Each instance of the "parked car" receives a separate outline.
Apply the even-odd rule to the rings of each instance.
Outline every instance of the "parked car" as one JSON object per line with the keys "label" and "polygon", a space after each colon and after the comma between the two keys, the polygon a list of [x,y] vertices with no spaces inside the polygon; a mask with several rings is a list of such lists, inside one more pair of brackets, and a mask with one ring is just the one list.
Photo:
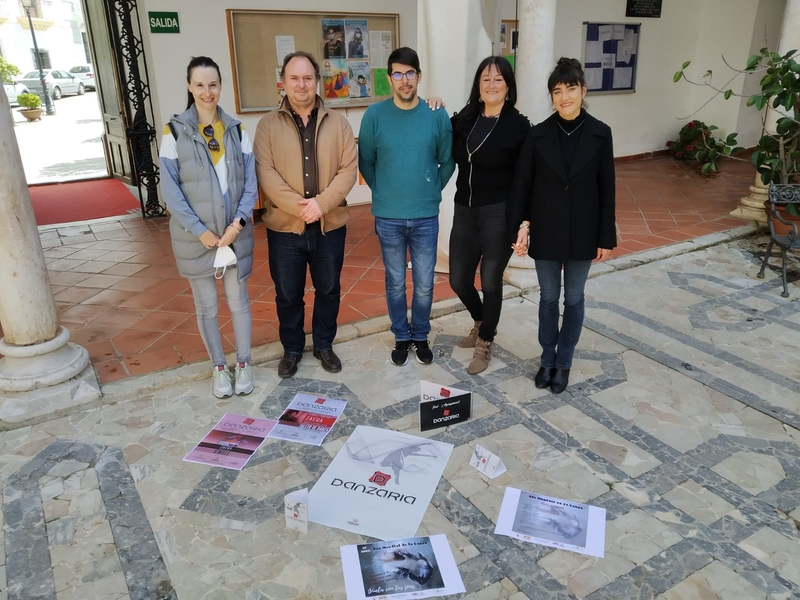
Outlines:
{"label": "parked car", "polygon": [[17,98],[19,94],[27,93],[29,92],[28,88],[24,85],[17,83],[8,84],[4,83],[3,86],[6,94],[8,98],[9,102],[12,107],[18,106]]}
{"label": "parked car", "polygon": [[92,65],[86,64],[73,66],[68,72],[77,79],[80,79],[84,84],[86,90],[95,90],[96,88],[94,71]]}
{"label": "parked car", "polygon": [[[85,86],[82,81],[64,70],[48,69],[43,70],[45,77],[45,81],[52,100],[58,100],[64,95],[72,94],[83,95],[85,92]],[[17,79],[18,83],[25,85],[32,93],[40,94],[42,91],[39,70],[29,72],[22,77]]]}

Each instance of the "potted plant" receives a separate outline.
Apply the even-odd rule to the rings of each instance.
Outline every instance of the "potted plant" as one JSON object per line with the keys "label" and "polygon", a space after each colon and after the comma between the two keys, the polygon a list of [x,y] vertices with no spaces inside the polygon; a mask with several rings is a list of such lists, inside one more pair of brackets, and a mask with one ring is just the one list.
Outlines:
{"label": "potted plant", "polygon": [[666,147],[671,155],[675,158],[683,161],[696,158],[697,151],[706,146],[716,144],[712,134],[712,130],[704,122],[697,120],[692,120],[682,127],[676,140],[667,141]]}
{"label": "potted plant", "polygon": [[[759,52],[748,59],[744,69],[739,70],[729,66],[734,73],[726,86],[739,76],[761,75],[760,85],[761,91],[748,97],[746,105],[760,111],[768,107],[776,114],[774,132],[769,132],[766,127],[750,159],[760,175],[763,184],[796,184],[800,170],[800,65],[795,58],[798,50],[791,50],[782,55],[763,47]],[[694,154],[694,158],[701,162],[703,172],[718,171],[720,161],[726,158],[737,160],[748,160],[733,155],[744,148],[737,146],[737,135],[734,131],[724,139],[715,140],[703,138],[703,142]],[[710,87],[727,100],[733,97],[745,97],[733,92],[732,88],[716,88],[711,80],[712,72],[707,70],[702,83],[691,80],[685,71],[692,61],[686,61],[674,75],[673,81],[677,83],[682,79],[692,84]],[[800,219],[800,211],[794,205],[788,209],[789,215]],[[763,116],[763,123],[767,124],[767,110]],[[707,127],[711,131],[719,129],[714,125]]]}
{"label": "potted plant", "polygon": [[23,93],[18,96],[17,100],[20,107],[19,112],[30,122],[40,119],[42,114],[41,101],[40,97],[38,95],[29,93]]}

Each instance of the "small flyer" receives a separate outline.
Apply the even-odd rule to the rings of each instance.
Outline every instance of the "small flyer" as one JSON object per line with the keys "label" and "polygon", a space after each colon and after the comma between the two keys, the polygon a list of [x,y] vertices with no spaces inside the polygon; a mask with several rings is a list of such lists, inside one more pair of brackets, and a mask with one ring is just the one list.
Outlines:
{"label": "small flyer", "polygon": [[477,444],[476,445],[469,463],[473,467],[480,472],[491,479],[496,478],[507,470],[502,460],[500,457]]}
{"label": "small flyer", "polygon": [[600,558],[604,558],[606,509],[561,499],[555,498],[507,487],[504,496],[494,534],[504,535],[524,541],[575,552]]}
{"label": "small flyer", "polygon": [[342,413],[347,404],[344,400],[326,398],[304,394],[297,394],[284,412],[279,418],[277,425],[269,432],[269,437],[319,446],[323,441]]}
{"label": "small flyer", "polygon": [[434,597],[464,593],[465,588],[446,537],[443,533],[428,537],[418,537],[396,540],[344,546],[340,547],[347,600],[364,600],[376,597],[398,600]]}
{"label": "small flyer", "polygon": [[285,496],[284,504],[286,524],[287,528],[296,530],[304,533],[308,533],[308,498],[309,494],[307,488],[303,488]]}
{"label": "small flyer", "polygon": [[419,408],[420,430],[425,431],[463,422],[471,418],[472,396],[470,392],[447,387],[425,381],[420,381],[420,401]]}
{"label": "small flyer", "polygon": [[261,445],[275,425],[277,421],[227,413],[224,415],[214,427],[183,459],[185,461],[241,470]]}

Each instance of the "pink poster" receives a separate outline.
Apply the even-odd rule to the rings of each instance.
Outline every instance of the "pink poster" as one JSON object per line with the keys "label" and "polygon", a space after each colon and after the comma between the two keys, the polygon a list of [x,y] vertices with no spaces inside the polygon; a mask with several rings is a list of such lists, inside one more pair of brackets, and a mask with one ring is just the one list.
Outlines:
{"label": "pink poster", "polygon": [[243,468],[276,424],[277,421],[227,413],[224,415],[209,433],[183,458],[186,461],[239,470]]}

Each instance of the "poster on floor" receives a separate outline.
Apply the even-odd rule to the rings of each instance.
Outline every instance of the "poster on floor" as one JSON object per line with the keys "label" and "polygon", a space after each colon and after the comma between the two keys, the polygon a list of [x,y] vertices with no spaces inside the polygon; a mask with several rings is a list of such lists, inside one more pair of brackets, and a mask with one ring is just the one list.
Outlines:
{"label": "poster on floor", "polygon": [[425,431],[467,421],[471,417],[472,397],[470,392],[444,386],[426,381],[420,381],[420,397],[419,412],[420,430]]}
{"label": "poster on floor", "polygon": [[238,470],[242,469],[264,441],[275,425],[277,421],[227,413],[224,415],[206,436],[184,457],[184,461],[192,462]]}
{"label": "poster on floor", "polygon": [[422,537],[344,546],[340,547],[347,600],[365,600],[376,597],[400,600],[432,597],[464,593],[465,588],[446,536],[440,534],[428,537]]}
{"label": "poster on floor", "polygon": [[370,65],[369,61],[348,61],[348,74],[350,94],[350,98],[368,98],[372,96],[371,73]]}
{"label": "poster on floor", "polygon": [[309,521],[384,540],[414,537],[453,449],[453,445],[398,432],[360,425],[354,431],[312,489],[309,496]]}
{"label": "poster on floor", "polygon": [[333,427],[347,405],[347,401],[304,394],[297,394],[279,418],[277,425],[271,431],[268,437],[319,446]]}
{"label": "poster on floor", "polygon": [[528,542],[575,552],[600,558],[604,557],[606,511],[602,508],[547,496],[507,487],[504,496],[494,534],[504,535]]}

